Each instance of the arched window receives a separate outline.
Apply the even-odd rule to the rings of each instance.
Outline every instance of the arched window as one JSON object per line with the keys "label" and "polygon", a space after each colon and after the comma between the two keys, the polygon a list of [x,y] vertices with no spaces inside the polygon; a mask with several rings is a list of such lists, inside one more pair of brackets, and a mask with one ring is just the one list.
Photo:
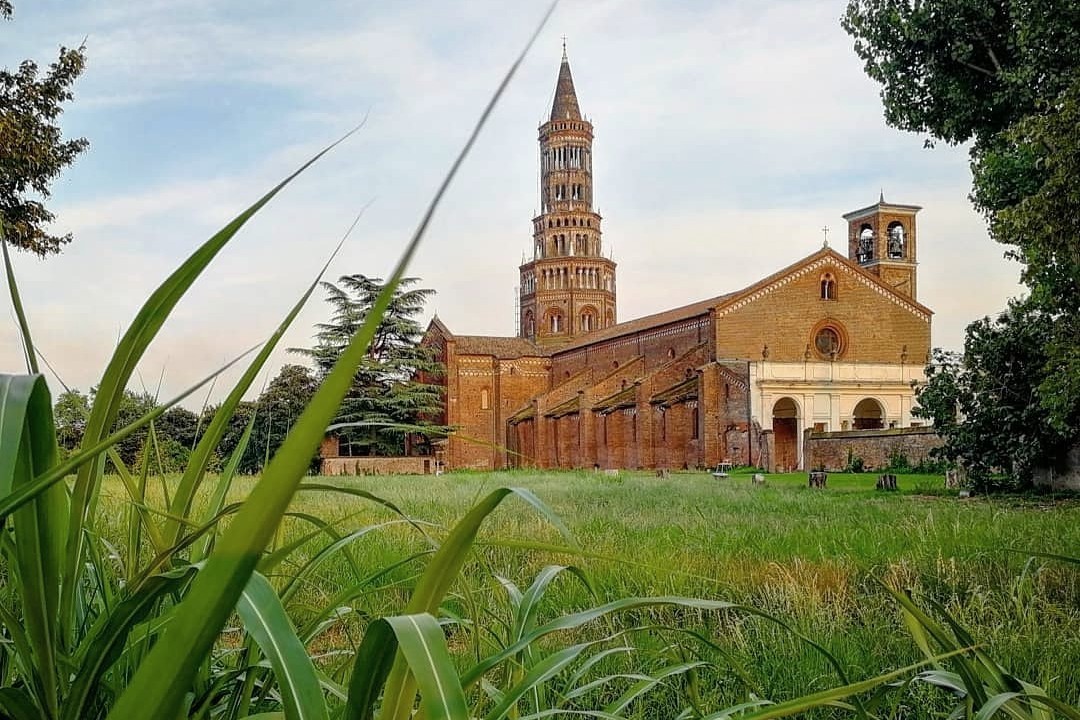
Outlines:
{"label": "arched window", "polygon": [[874,249],[874,232],[872,228],[869,224],[863,224],[860,229],[857,253],[857,261],[860,263],[866,263],[873,259]]}
{"label": "arched window", "polygon": [[489,390],[486,388],[481,389],[480,397],[481,409],[486,410],[490,409],[490,399]]}
{"label": "arched window", "polygon": [[888,230],[887,247],[888,257],[894,259],[899,259],[905,257],[906,241],[906,235],[904,227],[900,222],[894,222],[889,225]]}
{"label": "arched window", "polygon": [[667,352],[667,357],[670,359],[674,359],[676,355],[675,349],[673,348],[669,348]]}
{"label": "arched window", "polygon": [[587,307],[582,310],[580,318],[580,330],[583,332],[590,332],[596,328],[596,321],[597,315],[595,309],[591,307]]}
{"label": "arched window", "polygon": [[534,316],[532,311],[526,311],[524,318],[525,335],[530,337],[535,334]]}
{"label": "arched window", "polygon": [[826,273],[821,276],[820,285],[820,296],[822,300],[836,300],[836,281],[831,273]]}
{"label": "arched window", "polygon": [[549,328],[551,333],[561,333],[563,330],[563,319],[561,313],[554,311],[549,315]]}

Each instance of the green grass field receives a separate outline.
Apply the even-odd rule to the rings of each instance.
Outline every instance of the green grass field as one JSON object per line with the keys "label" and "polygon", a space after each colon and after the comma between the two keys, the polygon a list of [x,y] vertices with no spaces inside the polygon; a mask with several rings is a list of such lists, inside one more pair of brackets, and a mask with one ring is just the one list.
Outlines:
{"label": "green grass field", "polygon": [[[529,488],[562,519],[586,553],[576,556],[543,547],[567,544],[556,529],[533,508],[518,500],[501,506],[480,533],[482,548],[455,589],[447,611],[497,624],[504,618],[505,594],[495,577],[502,576],[523,588],[548,563],[576,564],[592,579],[597,598],[574,575],[563,574],[546,597],[542,612],[566,611],[625,596],[676,595],[744,602],[782,617],[837,655],[853,681],[921,660],[894,601],[874,580],[881,579],[942,603],[1006,669],[1075,705],[1080,699],[1080,574],[1075,566],[1030,558],[1024,550],[1080,556],[1080,501],[1073,499],[965,499],[917,491],[942,486],[940,477],[900,476],[900,493],[875,492],[873,475],[830,475],[827,491],[805,488],[805,473],[767,476],[767,486],[752,486],[748,473],[717,480],[706,473],[677,473],[663,479],[641,472],[611,477],[591,472],[506,472],[417,477],[326,478],[319,481],[366,490],[392,502],[438,537],[488,491],[505,485]],[[823,658],[780,627],[759,619],[674,610],[642,612],[612,620],[628,629],[665,622],[697,630],[714,645],[676,643],[662,631],[643,639],[662,652],[668,642],[682,654],[689,647],[714,666],[702,675],[700,692],[707,706],[723,707],[755,693],[779,701],[840,683]],[[321,606],[339,590],[426,547],[420,532],[369,502],[321,493],[301,493],[291,510],[331,521],[339,534],[387,522],[353,542],[352,563],[336,558],[297,594],[290,609],[303,625],[305,608]],[[378,577],[352,606],[372,615],[399,612],[423,557]],[[896,711],[902,717],[936,717],[950,705],[943,693],[920,685]],[[329,658],[357,643],[355,618],[326,634],[316,652]],[[309,521],[291,517],[279,537],[279,546],[312,530]],[[105,482],[106,507],[119,508],[124,499],[118,480]],[[241,479],[234,499],[240,499],[254,481]],[[641,717],[662,716],[655,707],[643,710]],[[469,653],[465,639],[455,651]],[[298,565],[304,550],[289,560]]]}

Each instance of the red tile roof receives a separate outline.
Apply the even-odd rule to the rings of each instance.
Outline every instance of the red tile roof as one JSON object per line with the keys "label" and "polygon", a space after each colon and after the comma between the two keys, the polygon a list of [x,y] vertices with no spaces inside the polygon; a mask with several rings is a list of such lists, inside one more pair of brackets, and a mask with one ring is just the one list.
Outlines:
{"label": "red tile roof", "polygon": [[455,343],[455,349],[458,354],[489,355],[502,359],[510,359],[527,356],[535,356],[542,357],[551,354],[525,338],[515,337],[481,336],[457,335],[451,337]]}
{"label": "red tile roof", "polygon": [[731,297],[735,294],[729,293],[665,311],[620,323],[588,334],[567,345],[553,350],[552,354],[557,354],[611,339],[647,330],[664,325],[708,314],[709,310]]}

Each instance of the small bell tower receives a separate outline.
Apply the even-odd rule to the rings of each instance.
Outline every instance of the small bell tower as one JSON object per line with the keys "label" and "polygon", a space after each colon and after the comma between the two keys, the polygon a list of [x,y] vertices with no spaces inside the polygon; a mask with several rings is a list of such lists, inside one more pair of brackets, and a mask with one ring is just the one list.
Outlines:
{"label": "small bell tower", "polygon": [[849,226],[848,257],[868,272],[877,276],[887,285],[913,300],[917,300],[917,246],[916,215],[922,208],[918,206],[885,202],[882,192],[876,204],[843,215]]}
{"label": "small bell tower", "polygon": [[520,266],[519,335],[543,345],[564,344],[580,336],[616,323],[615,263],[602,254],[601,217],[593,207],[592,156],[593,126],[581,113],[564,44],[563,53],[550,118],[539,127],[540,163],[540,214],[533,219],[533,256]]}

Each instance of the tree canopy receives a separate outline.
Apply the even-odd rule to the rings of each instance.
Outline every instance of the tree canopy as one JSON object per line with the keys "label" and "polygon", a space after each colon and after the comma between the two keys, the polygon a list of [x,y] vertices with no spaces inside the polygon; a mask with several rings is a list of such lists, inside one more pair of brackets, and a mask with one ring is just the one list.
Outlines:
{"label": "tree canopy", "polygon": [[1031,398],[1038,396],[1041,376],[1029,370],[1046,364],[1055,320],[1036,303],[1025,301],[1012,301],[1006,311],[996,318],[983,318],[968,326],[963,354],[937,350],[927,372],[928,382],[920,391],[916,415],[933,419],[936,430],[947,441],[941,452],[948,460],[961,463],[976,489],[991,489],[999,485],[1008,486],[1026,485],[1036,467],[1050,465],[1065,455],[1071,443],[1071,431],[1047,422],[1045,410]]}
{"label": "tree canopy", "polygon": [[[419,426],[434,434],[445,434],[447,428],[429,422],[428,418],[438,416],[443,402],[441,386],[422,380],[443,374],[443,369],[429,348],[418,344],[423,331],[417,320],[433,290],[415,287],[420,279],[406,277],[396,288],[389,306],[379,322],[365,358],[357,370],[351,390],[342,405],[335,423],[353,425],[338,431],[343,452],[354,455],[396,455],[404,453],[406,432],[401,426]],[[385,286],[382,279],[356,274],[341,277],[337,283],[323,283],[332,312],[330,321],[316,325],[315,346],[293,350],[311,359],[320,375],[328,373],[352,337],[370,315],[376,298]]]}
{"label": "tree canopy", "polygon": [[[937,0],[931,3],[902,0],[851,0],[842,21],[869,76],[880,83],[886,121],[901,129],[927,133],[934,139],[952,143],[971,142],[972,202],[986,219],[991,237],[1009,248],[1007,255],[1020,261],[1029,294],[993,320],[986,318],[968,326],[963,354],[930,367],[930,385],[919,397],[949,442],[948,453],[977,465],[976,450],[991,441],[1015,458],[1011,468],[1021,481],[1035,464],[1054,464],[1080,436],[1080,129],[1080,4],[1058,0],[1032,0],[1004,3],[994,0]],[[948,421],[949,402],[938,402],[947,386],[953,388],[967,431]],[[1015,393],[983,380],[988,371],[1019,384]]]}
{"label": "tree canopy", "polygon": [[[89,144],[85,138],[65,139],[58,123],[64,104],[73,98],[72,86],[85,67],[84,46],[73,49],[60,47],[58,58],[43,74],[33,60],[23,60],[15,71],[0,67],[0,222],[7,240],[14,246],[43,256],[59,252],[62,246],[71,241],[71,234],[53,235],[46,229],[55,216],[43,204],[51,195],[50,184]],[[0,19],[10,19],[14,13],[11,0],[0,0]]]}
{"label": "tree canopy", "polygon": [[1032,113],[1042,101],[1055,97],[1069,86],[1080,63],[1080,4],[1058,0],[1025,0],[1019,3],[996,0],[936,0],[927,3],[904,0],[851,0],[841,23],[855,41],[855,51],[864,62],[867,74],[882,85],[881,95],[887,122],[900,129],[927,133],[945,142],[958,143],[975,140],[978,148],[993,140],[995,135]]}

